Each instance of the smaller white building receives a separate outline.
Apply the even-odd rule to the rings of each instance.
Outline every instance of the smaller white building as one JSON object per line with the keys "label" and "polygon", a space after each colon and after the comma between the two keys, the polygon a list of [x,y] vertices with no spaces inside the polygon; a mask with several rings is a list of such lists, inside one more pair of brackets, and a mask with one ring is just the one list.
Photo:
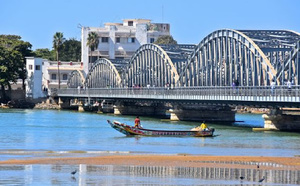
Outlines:
{"label": "smaller white building", "polygon": [[57,89],[58,87],[58,82],[59,80],[60,79],[60,88],[67,88],[67,83],[71,72],[77,70],[81,72],[83,71],[83,63],[81,62],[71,62],[73,61],[67,62],[63,61],[59,62],[59,68],[60,78],[58,76],[58,68],[57,61],[53,61],[45,60],[43,62],[43,85],[48,89]]}
{"label": "smaller white building", "polygon": [[[50,93],[56,89],[58,89],[59,80],[58,75],[58,65],[57,61],[50,61],[45,59],[32,57],[26,57],[26,67],[27,71],[26,88],[26,97],[34,99],[38,98],[45,97]],[[59,62],[60,84],[60,88],[67,88],[67,84],[71,71],[77,70],[83,72],[83,67],[82,62],[74,62]],[[18,81],[19,87],[21,86],[21,81]]]}
{"label": "smaller white building", "polygon": [[26,97],[34,99],[44,97],[46,96],[44,92],[42,80],[43,73],[42,72],[43,59],[41,58],[30,57],[26,57],[26,67],[27,71],[26,88]]}

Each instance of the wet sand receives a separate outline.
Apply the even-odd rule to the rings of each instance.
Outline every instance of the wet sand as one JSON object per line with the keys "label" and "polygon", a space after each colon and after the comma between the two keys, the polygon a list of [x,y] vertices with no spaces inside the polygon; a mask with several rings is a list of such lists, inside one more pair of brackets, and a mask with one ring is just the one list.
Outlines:
{"label": "wet sand", "polygon": [[244,156],[203,156],[181,155],[109,155],[107,156],[90,157],[50,158],[28,159],[16,160],[12,160],[0,161],[0,165],[10,164],[11,165],[43,164],[69,164],[71,165],[76,164],[99,165],[123,165],[146,166],[163,166],[186,167],[209,167],[232,168],[247,168],[256,169],[258,164],[260,169],[286,169],[287,166],[290,169],[296,170],[300,170],[300,157],[266,157]]}

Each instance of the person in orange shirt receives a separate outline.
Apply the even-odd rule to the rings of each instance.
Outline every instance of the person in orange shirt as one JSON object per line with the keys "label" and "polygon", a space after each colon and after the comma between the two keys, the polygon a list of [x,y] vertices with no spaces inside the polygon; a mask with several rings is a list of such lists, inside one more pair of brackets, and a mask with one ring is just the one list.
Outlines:
{"label": "person in orange shirt", "polygon": [[135,124],[134,127],[139,128],[141,128],[139,116],[137,116],[135,120]]}

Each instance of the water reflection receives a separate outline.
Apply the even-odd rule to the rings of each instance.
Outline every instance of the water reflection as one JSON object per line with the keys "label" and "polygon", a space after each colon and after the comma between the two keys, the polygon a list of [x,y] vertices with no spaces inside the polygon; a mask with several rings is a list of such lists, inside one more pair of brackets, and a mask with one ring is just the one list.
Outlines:
{"label": "water reflection", "polygon": [[[264,184],[274,184],[295,185],[299,184],[300,172],[292,167],[279,166],[276,170],[276,166],[269,165],[273,168],[268,169],[246,168],[233,168],[201,167],[180,167],[158,166],[127,166],[105,165],[87,165],[81,164],[79,165],[6,165],[0,166],[0,185],[26,185],[30,184],[43,185],[88,185],[92,184],[101,185],[132,185],[136,184],[143,185],[206,185],[208,184],[221,185],[225,184],[230,185],[257,185],[259,180],[265,176]],[[79,170],[75,175],[70,175],[73,170]],[[244,176],[243,180],[239,179]]]}

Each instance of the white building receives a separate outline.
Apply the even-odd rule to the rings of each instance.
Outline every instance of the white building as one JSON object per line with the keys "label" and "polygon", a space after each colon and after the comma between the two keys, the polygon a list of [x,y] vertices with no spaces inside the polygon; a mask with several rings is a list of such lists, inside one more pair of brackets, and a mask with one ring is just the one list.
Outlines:
{"label": "white building", "polygon": [[[49,89],[58,88],[58,80],[59,82],[58,73],[58,68],[57,61],[52,61],[44,60],[43,63],[43,85],[47,88]],[[59,68],[60,76],[60,88],[67,88],[67,82],[69,78],[71,72],[76,70],[81,71],[83,71],[83,63],[81,62],[74,62],[70,61],[72,62],[60,62]]]}
{"label": "white building", "polygon": [[[152,43],[157,40],[158,37],[164,35],[170,35],[170,25],[165,23],[151,23],[151,20],[147,19],[124,19],[122,23],[105,23],[105,26],[100,28],[92,27],[82,27],[81,39],[82,43],[82,60],[84,68],[84,72],[87,74],[91,64],[99,58],[116,59],[129,59],[142,44]],[[95,51],[91,52],[87,44],[88,34],[91,32],[96,32],[99,37],[99,45]]]}
{"label": "white building", "polygon": [[43,93],[42,76],[42,69],[43,59],[39,58],[30,57],[26,57],[26,67],[28,75],[27,74],[26,85],[26,97],[28,98],[37,99],[35,98],[45,97],[45,94]]}
{"label": "white building", "polygon": [[[57,61],[49,61],[45,59],[38,58],[32,57],[26,57],[26,67],[28,75],[26,81],[26,97],[34,99],[47,96],[50,90],[58,89],[58,68]],[[69,78],[71,72],[75,70],[83,71],[83,62],[60,62],[59,68],[60,76],[60,88],[67,88],[67,82]],[[18,81],[15,87],[19,88],[21,85],[21,81]]]}

